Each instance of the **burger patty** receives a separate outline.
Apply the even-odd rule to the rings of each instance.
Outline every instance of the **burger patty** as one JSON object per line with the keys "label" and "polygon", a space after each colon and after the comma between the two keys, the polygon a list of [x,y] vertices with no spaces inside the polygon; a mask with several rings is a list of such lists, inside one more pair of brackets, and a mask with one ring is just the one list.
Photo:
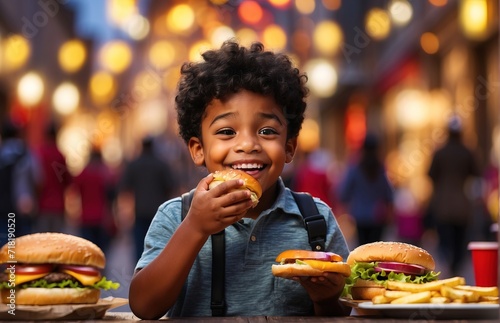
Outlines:
{"label": "burger patty", "polygon": [[[47,283],[58,283],[66,280],[70,280],[74,282],[78,282],[79,281],[72,276],[68,274],[59,272],[52,272],[39,279],[43,279],[47,281]],[[1,274],[0,272],[0,283],[7,282],[9,281],[9,275],[6,273],[2,272]]]}

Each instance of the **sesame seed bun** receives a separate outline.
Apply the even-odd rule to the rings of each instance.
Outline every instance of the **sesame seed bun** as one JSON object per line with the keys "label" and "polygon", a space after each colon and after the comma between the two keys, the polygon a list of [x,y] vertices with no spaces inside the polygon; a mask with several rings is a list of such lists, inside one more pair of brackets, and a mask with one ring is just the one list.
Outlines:
{"label": "sesame seed bun", "polygon": [[243,189],[246,189],[250,190],[252,194],[251,198],[255,206],[262,195],[262,189],[260,183],[254,178],[250,175],[243,171],[238,170],[234,169],[224,169],[213,173],[214,177],[212,181],[209,185],[209,190],[224,182],[229,180],[240,179],[244,181]]}
{"label": "sesame seed bun", "polygon": [[352,265],[356,262],[372,262],[376,261],[381,262],[385,261],[388,262],[397,262],[420,265],[431,271],[435,269],[435,262],[432,256],[425,250],[419,247],[410,244],[399,242],[385,242],[380,241],[376,242],[365,244],[358,247],[351,251],[346,261],[348,264]]}
{"label": "sesame seed bun", "polygon": [[105,268],[106,260],[103,251],[96,245],[90,241],[76,236],[61,233],[48,232],[44,233],[38,233],[17,237],[15,240],[14,255],[15,259],[9,259],[8,245],[6,243],[0,250],[0,263],[5,263],[10,260],[14,260],[19,263],[34,264],[44,264],[48,263],[55,264],[65,264],[91,266],[101,269]]}

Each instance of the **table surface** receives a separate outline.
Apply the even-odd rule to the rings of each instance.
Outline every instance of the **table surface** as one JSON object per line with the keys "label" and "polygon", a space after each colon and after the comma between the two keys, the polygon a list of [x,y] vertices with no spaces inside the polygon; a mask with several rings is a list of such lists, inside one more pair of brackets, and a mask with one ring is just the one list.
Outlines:
{"label": "table surface", "polygon": [[[320,323],[329,322],[359,322],[363,323],[372,322],[381,322],[396,323],[409,322],[409,318],[403,319],[398,319],[379,316],[366,315],[366,316],[330,317],[279,317],[267,316],[245,317],[214,317],[180,318],[164,318],[160,320],[173,321],[198,322],[238,322],[261,323],[296,322]],[[138,320],[139,319],[129,312],[108,312],[102,320],[116,322],[129,322]],[[426,322],[487,322],[484,320],[430,320]],[[143,322],[154,322],[145,320]]]}

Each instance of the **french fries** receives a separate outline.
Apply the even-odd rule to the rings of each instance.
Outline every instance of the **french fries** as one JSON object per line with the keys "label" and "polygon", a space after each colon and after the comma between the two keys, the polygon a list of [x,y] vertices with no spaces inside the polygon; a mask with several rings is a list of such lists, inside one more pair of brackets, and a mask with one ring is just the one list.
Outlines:
{"label": "french fries", "polygon": [[391,281],[387,281],[386,289],[383,295],[378,295],[372,299],[372,304],[405,304],[428,303],[440,304],[455,303],[499,304],[499,296],[498,287],[482,287],[466,285],[465,279],[459,276],[421,284],[419,284]]}

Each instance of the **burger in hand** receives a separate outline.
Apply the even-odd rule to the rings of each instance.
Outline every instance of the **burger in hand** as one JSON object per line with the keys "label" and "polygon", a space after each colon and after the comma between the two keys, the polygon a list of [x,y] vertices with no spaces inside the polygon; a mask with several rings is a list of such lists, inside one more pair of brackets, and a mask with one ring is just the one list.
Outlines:
{"label": "burger in hand", "polygon": [[226,169],[214,172],[212,181],[209,185],[209,189],[211,189],[226,181],[230,180],[239,179],[243,180],[244,185],[237,189],[248,189],[251,193],[251,199],[253,202],[253,208],[257,205],[262,194],[262,189],[258,181],[250,175],[243,171],[234,169]]}
{"label": "burger in hand", "polygon": [[99,300],[101,289],[117,289],[120,284],[109,281],[101,275],[101,271],[105,266],[105,255],[99,247],[90,241],[76,236],[59,233],[37,233],[19,237],[0,248],[0,262],[3,269],[0,275],[0,286],[2,302],[7,304],[13,302],[19,305],[89,304],[95,303]]}
{"label": "burger in hand", "polygon": [[398,242],[374,242],[359,246],[352,251],[347,259],[347,263],[351,266],[351,273],[350,277],[346,279],[343,296],[350,297],[355,300],[371,300],[374,296],[381,295],[385,292],[385,282],[389,280],[414,283],[418,284],[437,280],[439,273],[432,272],[435,268],[435,263],[433,258],[426,250],[410,244]]}
{"label": "burger in hand", "polygon": [[331,252],[326,252],[302,250],[286,250],[278,255],[276,259],[279,264],[272,265],[272,272],[274,276],[285,278],[290,278],[300,276],[322,276],[326,272],[339,273],[346,277],[349,277],[351,270],[349,265],[343,262],[343,258],[339,255]]}

